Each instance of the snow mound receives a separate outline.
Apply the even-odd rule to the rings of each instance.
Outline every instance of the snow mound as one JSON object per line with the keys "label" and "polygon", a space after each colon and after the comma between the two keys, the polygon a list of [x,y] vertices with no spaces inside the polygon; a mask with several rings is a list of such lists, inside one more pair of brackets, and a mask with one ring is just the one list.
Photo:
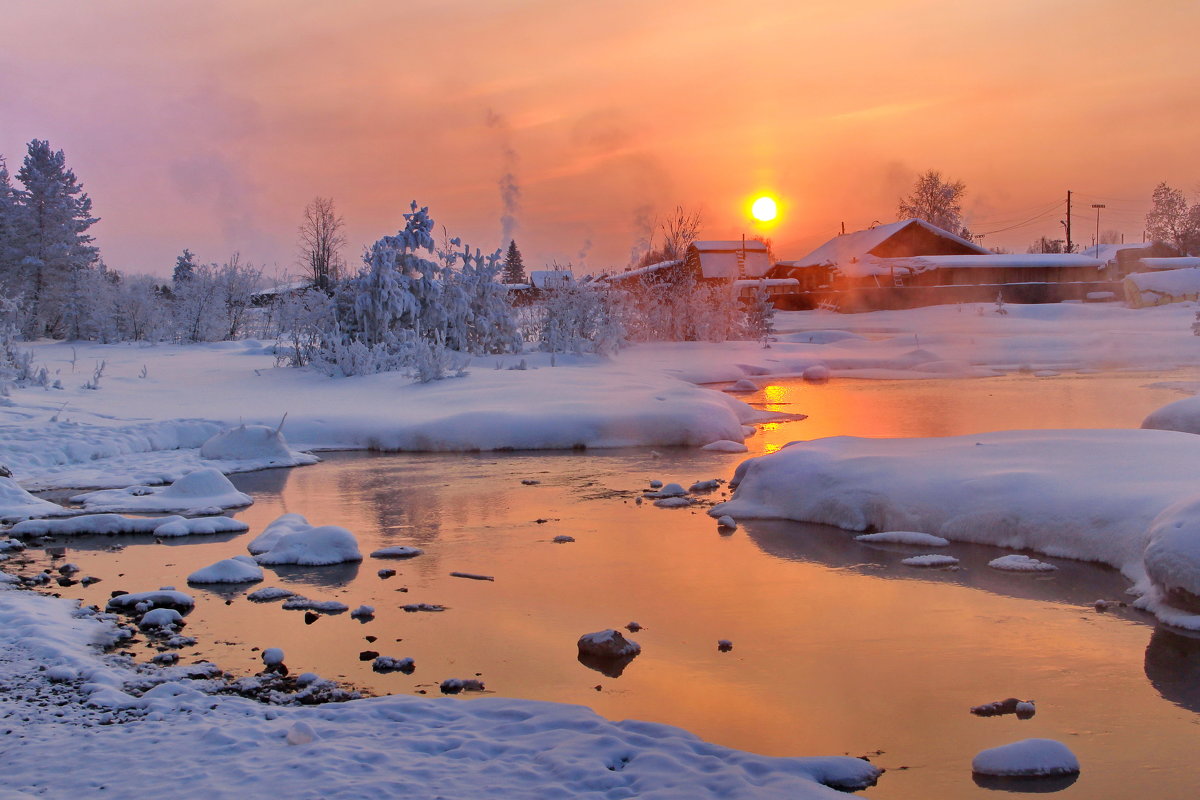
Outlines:
{"label": "snow mound", "polygon": [[1017,554],[1013,554],[990,560],[988,566],[999,570],[1025,572],[1042,572],[1053,571],[1057,569],[1054,565],[1025,555]]}
{"label": "snow mound", "polygon": [[182,615],[173,608],[160,607],[152,609],[144,614],[138,622],[138,627],[142,629],[174,629],[185,625]]}
{"label": "snow mound", "polygon": [[932,568],[954,566],[959,563],[959,559],[951,556],[939,554],[926,554],[903,559],[901,563],[909,566],[920,567],[934,567]]}
{"label": "snow mound", "polygon": [[717,519],[718,527],[730,530],[736,530],[738,526],[737,523],[733,517],[728,515],[722,515]]}
{"label": "snow mound", "polygon": [[410,675],[415,669],[415,664],[413,658],[396,658],[385,656],[378,656],[372,661],[372,670],[379,673],[386,673],[399,671]]}
{"label": "snow mound", "polygon": [[243,425],[225,430],[206,440],[200,447],[200,457],[210,460],[234,460],[241,461],[252,460],[264,466],[279,467],[295,466],[304,463],[312,463],[317,459],[290,450],[280,430],[261,425]]}
{"label": "snow mound", "polygon": [[218,562],[191,573],[186,580],[190,584],[228,584],[257,582],[263,580],[263,571],[249,556],[236,556]]}
{"label": "snow mound", "polygon": [[262,660],[266,666],[273,667],[284,663],[285,657],[284,651],[280,648],[271,647],[263,650],[261,654]]}
{"label": "snow mound", "polygon": [[[873,439],[838,437],[789,444],[776,453],[744,461],[735,471],[733,498],[708,510],[715,517],[728,514],[737,518],[780,518],[828,524],[849,530],[926,531],[944,538],[1110,564],[1134,582],[1133,593],[1144,595],[1138,603],[1177,627],[1200,628],[1200,605],[1190,604],[1190,596],[1200,597],[1200,525],[1190,525],[1193,504],[1200,503],[1200,436],[1170,430],[1112,430],[1014,431],[928,439]],[[1145,559],[1152,538],[1157,543],[1150,555],[1155,577],[1149,577]],[[1174,507],[1159,526],[1155,519]]]}
{"label": "snow mound", "polygon": [[300,595],[294,595],[284,600],[281,608],[288,610],[305,610],[332,614],[343,613],[350,609],[347,605],[338,601],[316,601]]}
{"label": "snow mound", "polygon": [[27,519],[33,517],[60,516],[75,514],[76,512],[59,505],[39,498],[26,491],[11,477],[0,477],[0,522],[4,522]]}
{"label": "snow mound", "polygon": [[19,536],[53,535],[66,536],[137,534],[152,534],[162,538],[192,535],[207,535],[245,531],[250,528],[246,523],[224,516],[187,519],[180,516],[158,517],[128,517],[115,514],[87,514],[62,520],[28,520],[14,526],[9,533]]}
{"label": "snow mound", "polygon": [[1078,774],[1080,770],[1078,759],[1066,745],[1054,740],[1033,738],[982,751],[975,756],[972,763],[972,771],[978,774],[999,777],[1048,777]]}
{"label": "snow mound", "polygon": [[81,504],[88,511],[125,512],[187,512],[197,509],[216,508],[220,509],[244,507],[253,504],[253,498],[238,491],[220,471],[211,467],[197,470],[187,474],[165,488],[139,486],[86,493],[72,497],[71,502]]}
{"label": "snow mound", "polygon": [[756,392],[759,388],[755,382],[744,378],[737,381],[725,391],[734,392]]}
{"label": "snow mound", "polygon": [[408,546],[392,546],[374,550],[370,555],[372,558],[385,559],[405,559],[415,557],[421,555],[424,551],[420,548]]}
{"label": "snow mound", "polygon": [[256,555],[254,560],[263,565],[289,565],[320,566],[363,561],[356,538],[349,530],[336,526],[310,527],[281,535],[267,552]]}
{"label": "snow mound", "polygon": [[647,498],[661,498],[682,497],[688,493],[679,483],[670,483],[653,492],[646,492],[643,496]]}
{"label": "snow mound", "polygon": [[831,376],[831,371],[825,364],[819,364],[808,367],[802,373],[803,380],[812,383],[823,383],[828,381]]}
{"label": "snow mound", "polygon": [[722,452],[729,453],[742,453],[748,451],[748,447],[744,444],[740,442],[729,440],[719,440],[703,446],[700,449],[704,451]]}
{"label": "snow mound", "polygon": [[908,545],[924,547],[940,547],[949,545],[949,541],[942,537],[926,533],[913,531],[886,531],[875,533],[858,535],[854,537],[856,541],[867,543],[882,543]]}
{"label": "snow mound", "polygon": [[1142,429],[1151,429],[1168,430],[1196,434],[1200,434],[1200,394],[1178,400],[1160,408],[1148,415],[1141,424]]}
{"label": "snow mound", "polygon": [[685,497],[667,497],[653,501],[656,507],[667,508],[679,508],[691,506],[693,501],[689,498]]}

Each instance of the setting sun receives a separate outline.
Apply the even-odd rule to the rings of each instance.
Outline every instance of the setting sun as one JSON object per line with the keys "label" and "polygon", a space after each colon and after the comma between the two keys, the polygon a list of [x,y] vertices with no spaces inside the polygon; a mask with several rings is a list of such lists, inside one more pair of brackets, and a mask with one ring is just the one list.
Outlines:
{"label": "setting sun", "polygon": [[763,222],[771,221],[775,219],[777,215],[777,205],[775,200],[771,197],[763,196],[755,200],[752,205],[751,212],[754,219]]}

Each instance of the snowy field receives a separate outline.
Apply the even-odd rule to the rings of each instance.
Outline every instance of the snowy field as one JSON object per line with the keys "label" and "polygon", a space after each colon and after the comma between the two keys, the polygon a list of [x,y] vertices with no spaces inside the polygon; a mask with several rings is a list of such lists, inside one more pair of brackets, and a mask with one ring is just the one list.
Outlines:
{"label": "snowy field", "polygon": [[[215,515],[251,500],[218,483],[219,474],[313,462],[307,451],[345,449],[440,451],[688,446],[741,441],[769,416],[716,387],[780,376],[852,378],[982,378],[1018,371],[1038,375],[1103,371],[1158,371],[1200,365],[1200,343],[1189,330],[1196,307],[1191,303],[1137,310],[1112,305],[958,306],[847,316],[812,311],[779,315],[777,343],[676,343],[630,347],[612,360],[532,354],[475,360],[466,376],[423,385],[393,374],[333,379],[305,370],[277,368],[271,349],[258,342],[165,346],[35,343],[34,357],[63,387],[15,389],[0,407],[0,461],[14,476],[0,481],[0,517],[47,516],[61,513],[21,489],[115,489],[78,498],[94,510]],[[44,766],[69,747],[97,768],[55,778],[51,795],[82,794],[135,781],[141,795],[220,797],[270,792],[301,797],[358,797],[433,789],[447,796],[610,797],[829,797],[874,780],[876,769],[857,759],[773,759],[726,750],[662,725],[607,722],[586,709],[516,700],[463,703],[394,697],[313,708],[276,708],[221,694],[213,676],[142,667],[100,656],[91,645],[116,639],[113,619],[72,613],[66,602],[9,589],[0,593],[2,721],[21,723],[3,745],[11,783],[33,796],[47,789]],[[1177,626],[1200,627],[1187,606],[1200,595],[1200,499],[1191,495],[1200,469],[1200,446],[1189,433],[1133,430],[994,434],[943,440],[820,440],[747,462],[739,469],[737,494],[713,512],[739,519],[772,517],[829,523],[850,529],[906,532],[1107,563],[1122,570],[1148,607]],[[203,490],[157,487],[204,468]],[[260,446],[220,438],[242,425],[263,433]],[[98,388],[84,387],[103,363]],[[111,752],[148,755],[109,760]]]}

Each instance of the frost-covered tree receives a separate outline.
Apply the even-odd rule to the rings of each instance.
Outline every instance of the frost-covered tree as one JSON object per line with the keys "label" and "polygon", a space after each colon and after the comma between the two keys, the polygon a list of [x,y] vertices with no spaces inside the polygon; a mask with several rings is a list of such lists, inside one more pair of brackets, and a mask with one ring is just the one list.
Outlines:
{"label": "frost-covered tree", "polygon": [[750,337],[760,341],[766,348],[774,332],[774,319],[775,309],[765,282],[759,281],[754,293],[745,311],[745,324],[747,333]]}
{"label": "frost-covered tree", "polygon": [[299,230],[300,262],[306,276],[318,290],[329,294],[341,275],[342,267],[341,250],[346,242],[343,232],[344,220],[336,212],[332,198],[316,197],[306,205]]}
{"label": "frost-covered tree", "polygon": [[962,214],[962,199],[966,189],[965,182],[944,180],[939,170],[930,169],[917,178],[910,194],[898,200],[897,218],[901,220],[912,218],[922,219],[938,227],[956,234],[964,229]]}
{"label": "frost-covered tree", "polygon": [[504,262],[503,281],[508,284],[523,284],[528,282],[521,254],[514,240],[510,240]]}
{"label": "frost-covered tree", "polygon": [[262,280],[262,269],[248,263],[242,263],[240,253],[234,252],[228,261],[216,270],[215,277],[222,316],[222,338],[226,340],[235,340],[246,335],[246,326],[254,292],[260,287]]}
{"label": "frost-covered tree", "polygon": [[29,143],[27,154],[17,176],[23,187],[15,193],[26,218],[25,235],[18,245],[21,249],[22,289],[28,305],[28,335],[63,335],[65,306],[70,298],[73,271],[93,269],[98,259],[98,251],[87,231],[98,219],[91,216],[92,204],[72,170],[67,167],[63,150],[53,151],[47,141],[35,139]]}
{"label": "frost-covered tree", "polygon": [[188,281],[194,276],[197,266],[194,255],[190,250],[185,248],[181,255],[177,256],[176,262],[172,274],[172,283],[177,286]]}
{"label": "frost-covered tree", "polygon": [[222,301],[218,282],[216,265],[196,265],[191,278],[175,286],[173,312],[175,323],[175,340],[182,342],[193,342],[212,341],[220,338],[221,327]]}
{"label": "frost-covered tree", "polygon": [[604,292],[591,286],[574,284],[547,293],[538,305],[540,312],[537,340],[540,349],[547,352],[581,354],[591,351],[605,356],[616,352],[624,342],[624,329],[618,311]]}
{"label": "frost-covered tree", "polygon": [[150,276],[135,275],[124,277],[116,289],[113,316],[117,331],[117,339],[124,341],[158,341],[167,337],[170,320],[167,301],[157,280]]}
{"label": "frost-covered tree", "polygon": [[414,203],[401,232],[376,241],[364,257],[364,266],[357,276],[346,282],[335,297],[338,325],[314,360],[314,364],[330,374],[351,375],[405,369],[419,380],[435,379],[460,370],[460,354],[502,352],[520,347],[519,339],[505,292],[495,279],[499,270],[499,253],[486,256],[451,238],[442,249],[436,248],[432,234],[434,224],[427,211]]}
{"label": "frost-covered tree", "polygon": [[1152,207],[1146,218],[1146,232],[1152,240],[1163,242],[1172,246],[1182,255],[1187,255],[1200,250],[1200,205],[1189,207],[1183,192],[1162,182],[1154,190],[1152,196]]}
{"label": "frost-covered tree", "polygon": [[293,367],[302,367],[311,363],[325,343],[326,338],[336,329],[334,300],[324,292],[314,289],[283,296],[276,305],[274,317],[277,328],[277,363]]}

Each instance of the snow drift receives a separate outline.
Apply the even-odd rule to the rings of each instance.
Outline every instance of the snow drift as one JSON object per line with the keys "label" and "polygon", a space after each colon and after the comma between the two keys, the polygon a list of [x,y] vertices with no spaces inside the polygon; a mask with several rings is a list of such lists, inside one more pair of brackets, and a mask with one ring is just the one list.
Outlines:
{"label": "snow drift", "polygon": [[1200,612],[1188,599],[1200,593],[1200,437],[1174,432],[1143,430],[1078,430],[1074,431],[1017,431],[931,439],[869,439],[842,437],[792,443],[776,453],[742,462],[734,476],[734,497],[708,511],[714,516],[729,514],[736,518],[779,518],[827,524],[854,531],[899,530],[928,533],[950,539],[1105,563],[1118,568],[1135,583],[1134,592],[1144,595],[1139,603],[1176,624],[1200,629],[1200,617],[1186,617],[1169,605],[1181,602],[1184,611]]}

